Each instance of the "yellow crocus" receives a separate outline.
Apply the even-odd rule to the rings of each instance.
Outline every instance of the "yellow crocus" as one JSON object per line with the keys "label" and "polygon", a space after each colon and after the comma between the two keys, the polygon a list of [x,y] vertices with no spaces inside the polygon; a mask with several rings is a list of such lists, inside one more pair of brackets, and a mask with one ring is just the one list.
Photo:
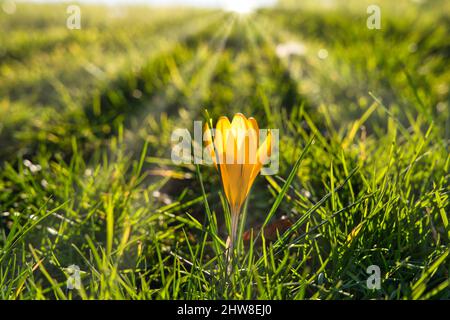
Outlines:
{"label": "yellow crocus", "polygon": [[270,157],[271,149],[271,133],[269,129],[265,140],[260,146],[259,135],[259,128],[256,120],[251,117],[247,119],[243,114],[239,113],[233,117],[231,124],[227,117],[221,116],[217,122],[214,137],[208,125],[205,126],[205,140],[214,164],[220,173],[224,191],[228,202],[230,206],[231,216],[231,226],[230,245],[231,251],[236,237],[239,218],[242,206],[246,199],[254,182],[262,167],[266,163]]}

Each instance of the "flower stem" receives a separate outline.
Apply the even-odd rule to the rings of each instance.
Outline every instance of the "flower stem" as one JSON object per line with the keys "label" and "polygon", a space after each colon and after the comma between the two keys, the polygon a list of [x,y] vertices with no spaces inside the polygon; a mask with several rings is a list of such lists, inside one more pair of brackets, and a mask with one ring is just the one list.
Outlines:
{"label": "flower stem", "polygon": [[235,245],[237,240],[238,233],[239,217],[239,209],[235,208],[231,208],[231,229],[230,240],[228,250],[228,271],[229,275],[231,273],[235,255],[234,254]]}

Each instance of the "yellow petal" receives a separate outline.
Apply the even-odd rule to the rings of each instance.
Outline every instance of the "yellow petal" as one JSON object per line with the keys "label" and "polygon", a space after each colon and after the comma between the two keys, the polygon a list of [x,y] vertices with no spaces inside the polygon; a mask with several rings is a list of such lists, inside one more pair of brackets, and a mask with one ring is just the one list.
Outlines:
{"label": "yellow petal", "polygon": [[237,153],[236,160],[238,160],[240,164],[230,165],[228,167],[229,177],[232,184],[231,188],[232,200],[235,206],[239,208],[241,207],[247,197],[253,181],[251,181],[252,173],[257,163],[257,153],[258,147],[257,143],[259,135],[259,129],[256,122],[253,118],[247,119],[241,114],[236,114],[232,123],[233,136],[235,144],[235,150]]}
{"label": "yellow petal", "polygon": [[256,145],[259,146],[259,127],[257,121],[252,117],[251,116],[248,120],[249,123],[251,127],[256,133],[257,141]]}
{"label": "yellow petal", "polygon": [[238,211],[240,207],[241,189],[241,185],[243,182],[241,176],[243,168],[241,164],[238,164],[239,151],[238,144],[239,137],[238,136],[238,132],[243,124],[245,127],[245,121],[242,116],[237,116],[235,115],[231,123],[231,129],[223,133],[227,135],[225,154],[226,153],[225,163],[224,167],[225,167],[228,175],[229,183],[230,198],[230,202],[232,209]]}
{"label": "yellow petal", "polygon": [[259,127],[256,121],[253,117],[250,117],[247,122],[247,124],[249,132],[249,142],[248,147],[249,147],[247,152],[249,156],[249,160],[248,163],[253,165],[257,163],[257,153],[259,145]]}
{"label": "yellow petal", "polygon": [[[245,138],[247,131],[247,121],[246,117],[242,114],[238,112],[233,118],[231,125],[231,131],[233,138],[233,145],[229,142],[227,143],[227,147],[232,148],[234,161],[233,163],[243,164],[245,161],[245,150],[243,150],[245,147]],[[226,152],[231,151],[229,148]]]}
{"label": "yellow petal", "polygon": [[219,160],[220,163],[224,163],[224,159],[223,157],[226,149],[227,137],[231,127],[231,125],[227,117],[221,116],[223,117],[220,117],[216,125],[215,137],[214,138],[214,143]]}
{"label": "yellow petal", "polygon": [[[243,203],[247,197],[254,181],[261,169],[263,163],[267,157],[270,157],[271,139],[270,132],[263,145],[259,148],[259,127],[256,120],[252,118],[247,119],[243,114],[238,113],[233,118],[231,124],[227,117],[222,117],[218,120],[213,144],[214,144],[217,157],[219,161],[219,166],[225,194],[233,212],[239,212]],[[208,135],[205,139],[210,146],[212,138]]]}
{"label": "yellow petal", "polygon": [[257,152],[258,148],[259,128],[255,119],[250,117],[246,122],[246,128],[245,151],[245,162],[243,166],[242,175],[241,197],[239,200],[242,204],[248,196],[248,195],[253,183],[251,179],[253,170],[257,164]]}
{"label": "yellow petal", "polygon": [[[228,164],[228,171],[230,175],[232,195],[232,200],[235,207],[239,209],[245,200],[247,195],[246,192],[248,184],[248,178],[246,161],[247,155],[246,148],[247,120],[245,116],[241,114],[236,114],[231,124],[233,144],[233,151],[234,155],[233,164]],[[231,146],[230,142],[227,143],[228,147]]]}
{"label": "yellow petal", "polygon": [[227,166],[224,164],[220,164],[220,170],[221,178],[225,194],[228,201],[232,207],[234,203],[231,188],[229,175]]}

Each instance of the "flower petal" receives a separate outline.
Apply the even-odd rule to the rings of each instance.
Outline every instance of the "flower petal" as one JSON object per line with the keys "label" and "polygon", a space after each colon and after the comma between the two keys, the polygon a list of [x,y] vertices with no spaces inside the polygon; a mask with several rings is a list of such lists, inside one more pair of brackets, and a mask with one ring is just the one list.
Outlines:
{"label": "flower petal", "polygon": [[[250,185],[253,184],[253,183],[260,171],[263,165],[264,164],[270,159],[271,153],[272,139],[272,135],[270,130],[268,130],[268,133],[266,138],[264,142],[259,148],[257,154],[257,163],[253,168],[250,179]],[[246,191],[249,192],[249,190]]]}
{"label": "flower petal", "polygon": [[226,148],[226,145],[231,126],[230,122],[227,117],[221,116],[217,122],[214,140],[215,149],[219,158],[219,163],[224,163],[224,156]]}

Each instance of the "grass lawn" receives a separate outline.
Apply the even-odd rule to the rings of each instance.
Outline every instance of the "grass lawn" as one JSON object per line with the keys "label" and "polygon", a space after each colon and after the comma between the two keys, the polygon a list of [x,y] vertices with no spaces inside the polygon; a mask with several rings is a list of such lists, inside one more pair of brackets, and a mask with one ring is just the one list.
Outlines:
{"label": "grass lawn", "polygon": [[[450,135],[450,3],[446,1],[378,1],[381,11],[381,30],[366,27],[368,1],[334,1],[328,6],[305,0],[302,6],[287,0],[245,16],[216,9],[160,8],[133,6],[119,8],[81,4],[81,30],[66,28],[66,5],[17,3],[15,13],[0,9],[0,299],[450,299],[450,227],[449,223]],[[231,119],[236,112],[256,118],[260,128],[279,129],[279,169],[276,175],[258,175],[241,213],[236,258],[230,260],[226,253],[231,215],[218,173],[213,166],[172,163],[172,130],[185,127],[192,133],[195,121],[217,121],[221,115]],[[67,282],[79,268],[80,279],[76,289],[68,289]]]}

